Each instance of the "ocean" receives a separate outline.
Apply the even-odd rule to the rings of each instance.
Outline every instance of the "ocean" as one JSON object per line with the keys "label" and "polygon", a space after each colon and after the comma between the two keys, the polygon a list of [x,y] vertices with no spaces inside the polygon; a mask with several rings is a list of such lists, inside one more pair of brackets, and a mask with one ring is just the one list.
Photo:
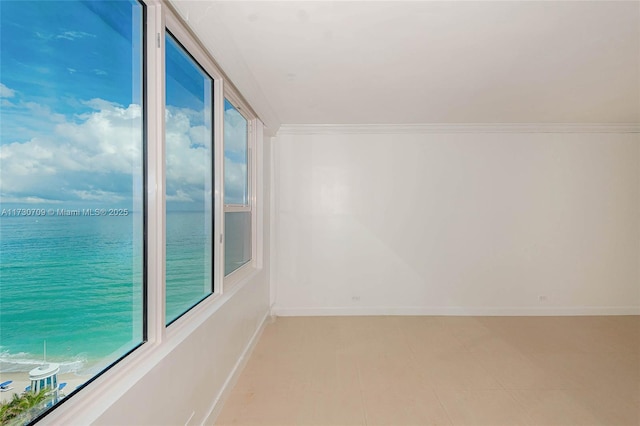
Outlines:
{"label": "ocean", "polygon": [[[0,373],[27,372],[42,363],[45,340],[47,361],[61,363],[61,373],[94,374],[142,342],[143,259],[142,250],[143,233],[141,215],[133,213],[127,216],[85,216],[0,217]],[[210,238],[205,236],[203,213],[171,212],[167,214],[167,322],[171,321],[190,306],[203,298],[210,290],[211,263]]]}

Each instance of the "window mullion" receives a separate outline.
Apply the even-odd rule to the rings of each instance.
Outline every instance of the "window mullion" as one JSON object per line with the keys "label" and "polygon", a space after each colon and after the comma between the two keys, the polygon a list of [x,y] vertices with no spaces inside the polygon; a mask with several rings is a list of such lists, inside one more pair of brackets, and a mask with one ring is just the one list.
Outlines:
{"label": "window mullion", "polygon": [[147,337],[150,342],[155,342],[163,341],[165,334],[164,320],[165,316],[165,241],[166,237],[165,228],[166,215],[165,210],[165,148],[164,140],[165,116],[164,110],[165,98],[164,37],[158,37],[161,44],[157,44],[158,36],[164,32],[164,17],[159,7],[148,8],[146,36],[147,68],[146,80],[147,86],[147,130],[148,134],[147,145],[147,271]]}

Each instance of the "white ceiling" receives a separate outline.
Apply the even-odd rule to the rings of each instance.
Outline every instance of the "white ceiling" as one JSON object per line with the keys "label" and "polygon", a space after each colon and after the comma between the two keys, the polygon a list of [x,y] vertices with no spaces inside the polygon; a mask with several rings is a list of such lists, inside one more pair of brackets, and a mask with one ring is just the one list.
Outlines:
{"label": "white ceiling", "polygon": [[304,2],[173,0],[173,4],[271,129],[281,124],[498,123],[640,123],[640,2],[428,2],[412,1]]}

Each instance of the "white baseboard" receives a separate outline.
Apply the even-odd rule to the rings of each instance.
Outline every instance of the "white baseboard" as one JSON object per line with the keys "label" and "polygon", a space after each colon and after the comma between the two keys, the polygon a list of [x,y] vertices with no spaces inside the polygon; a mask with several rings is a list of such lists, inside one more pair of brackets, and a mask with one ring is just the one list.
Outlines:
{"label": "white baseboard", "polygon": [[267,323],[268,319],[272,318],[270,311],[267,311],[261,321],[260,325],[255,332],[249,341],[241,355],[228,376],[221,390],[215,399],[202,425],[213,425],[220,413],[224,405],[224,404],[238,380],[240,375],[247,363]]}
{"label": "white baseboard", "polygon": [[617,315],[640,315],[640,306],[609,307],[605,306],[589,307],[363,307],[359,308],[349,307],[303,308],[284,308],[276,305],[272,309],[273,315],[278,316],[382,316],[386,315],[409,316],[594,316]]}

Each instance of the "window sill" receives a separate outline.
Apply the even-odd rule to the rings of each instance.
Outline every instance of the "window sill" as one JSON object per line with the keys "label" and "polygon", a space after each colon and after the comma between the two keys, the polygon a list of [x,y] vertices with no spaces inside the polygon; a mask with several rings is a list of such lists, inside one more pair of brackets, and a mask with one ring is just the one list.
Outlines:
{"label": "window sill", "polygon": [[255,260],[251,260],[251,261],[240,267],[228,275],[224,277],[223,282],[223,294],[233,289],[239,284],[247,281],[251,279],[262,270],[256,266]]}

